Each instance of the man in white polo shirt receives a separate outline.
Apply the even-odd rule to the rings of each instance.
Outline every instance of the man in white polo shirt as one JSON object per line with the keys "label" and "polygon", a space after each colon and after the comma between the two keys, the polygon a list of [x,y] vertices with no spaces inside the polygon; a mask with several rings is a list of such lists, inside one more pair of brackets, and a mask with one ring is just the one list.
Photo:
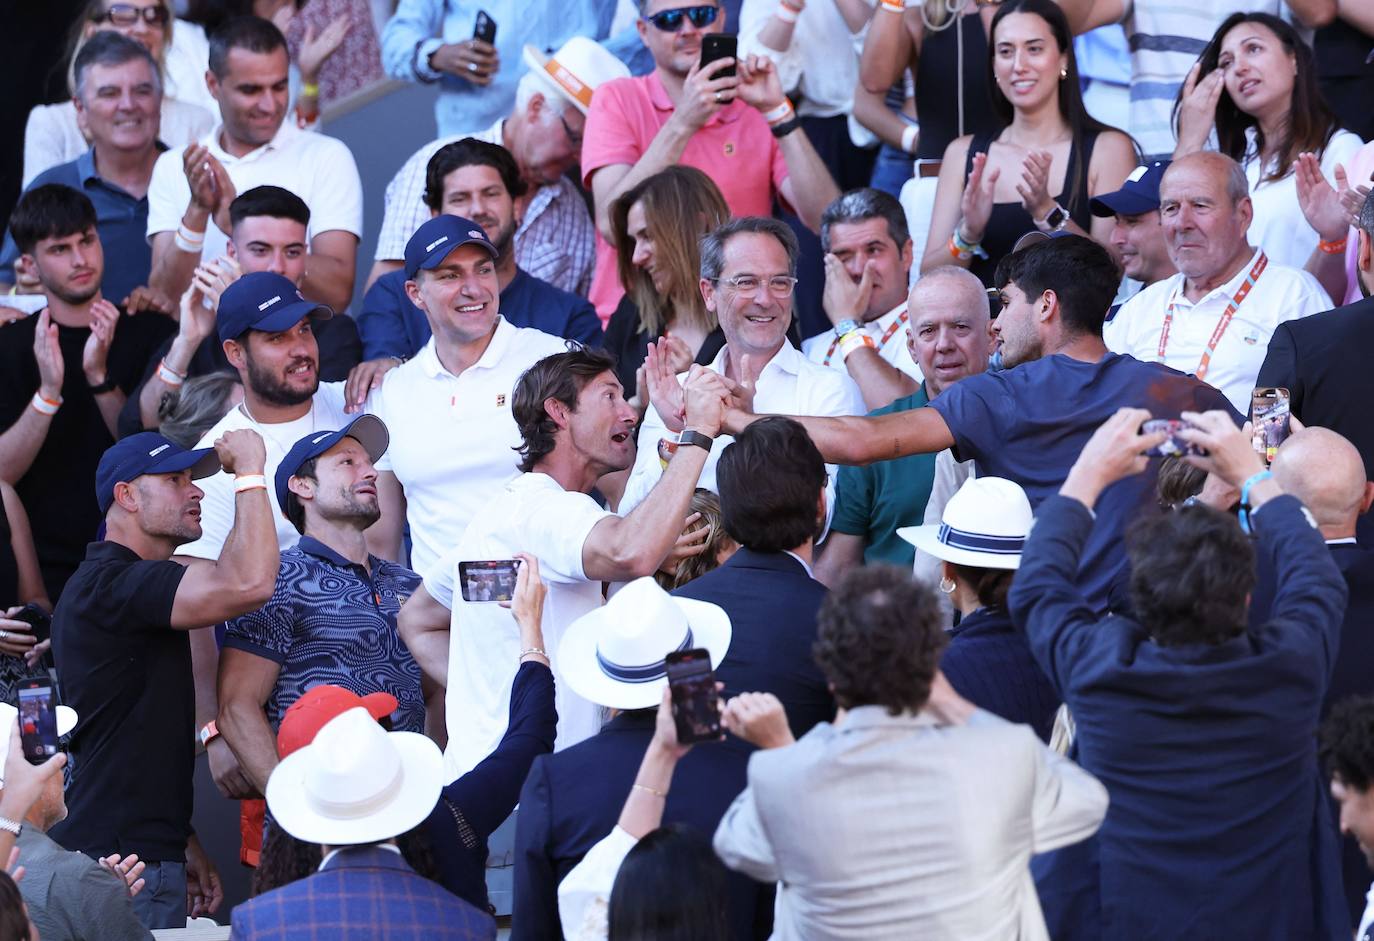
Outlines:
{"label": "man in white polo shirt", "polygon": [[519,432],[511,415],[511,397],[520,375],[543,357],[568,350],[565,340],[532,328],[516,328],[499,315],[500,291],[496,265],[497,250],[480,225],[456,215],[440,214],[421,225],[406,245],[406,295],[425,315],[433,336],[413,359],[387,373],[381,387],[373,391],[365,407],[384,421],[391,431],[391,447],[377,464],[384,525],[389,515],[394,520],[390,553],[399,554],[400,520],[408,521],[412,542],[411,569],[425,575],[440,556],[457,544],[477,510],[500,495],[505,484],[517,475]]}
{"label": "man in white polo shirt", "polygon": [[1174,160],[1160,182],[1161,219],[1169,255],[1180,273],[1148,286],[1125,303],[1104,329],[1104,341],[1110,350],[1145,362],[1156,361],[1205,381],[1222,392],[1240,413],[1249,414],[1253,387],[1273,333],[1280,323],[1330,309],[1330,299],[1315,278],[1307,272],[1270,263],[1264,252],[1251,247],[1246,236],[1253,214],[1246,176],[1234,159],[1208,150]]}
{"label": "man in white polo shirt", "polygon": [[148,190],[148,237],[152,244],[152,271],[149,284],[176,298],[189,286],[196,265],[225,255],[230,227],[228,208],[237,193],[265,183],[282,187],[301,197],[310,209],[310,254],[300,289],[309,298],[342,312],[352,299],[357,246],[362,229],[362,186],[354,160],[345,143],[321,134],[301,131],[288,115],[288,56],[285,38],[271,22],[254,17],[234,18],[214,32],[209,48],[209,89],[220,105],[221,124],[199,143],[165,152],[157,160]]}

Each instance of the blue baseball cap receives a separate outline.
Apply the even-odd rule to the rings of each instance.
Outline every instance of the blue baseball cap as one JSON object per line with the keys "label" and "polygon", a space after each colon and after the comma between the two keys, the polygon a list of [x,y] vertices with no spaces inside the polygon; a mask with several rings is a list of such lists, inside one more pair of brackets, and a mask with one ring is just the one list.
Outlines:
{"label": "blue baseball cap", "polygon": [[213,448],[185,450],[156,432],[143,432],[122,439],[106,450],[99,461],[96,473],[96,495],[101,514],[105,514],[113,503],[113,487],[120,482],[129,482],[142,475],[172,473],[190,469],[192,480],[206,477],[222,471],[221,461]]}
{"label": "blue baseball cap", "polygon": [[1147,165],[1138,166],[1127,178],[1119,190],[1094,197],[1090,204],[1091,214],[1098,217],[1110,217],[1118,214],[1130,216],[1158,210],[1160,206],[1159,188],[1162,177],[1171,161],[1157,161]]}
{"label": "blue baseball cap", "polygon": [[298,440],[278,465],[274,479],[278,504],[284,514],[289,491],[288,482],[304,463],[325,453],[345,437],[351,437],[358,441],[366,451],[371,461],[375,462],[385,453],[389,445],[389,432],[383,421],[374,415],[364,414],[356,418],[346,426],[336,431],[315,432]]}
{"label": "blue baseball cap", "polygon": [[456,215],[440,214],[423,223],[408,240],[404,253],[405,269],[408,279],[415,280],[419,270],[429,270],[436,267],[457,248],[470,244],[481,245],[495,259],[498,253],[480,225],[468,219]]}
{"label": "blue baseball cap", "polygon": [[216,318],[216,330],[221,341],[236,339],[251,329],[270,332],[286,331],[307,316],[322,320],[333,317],[333,311],[327,306],[305,299],[295,284],[285,277],[272,272],[263,271],[243,275],[221,293]]}

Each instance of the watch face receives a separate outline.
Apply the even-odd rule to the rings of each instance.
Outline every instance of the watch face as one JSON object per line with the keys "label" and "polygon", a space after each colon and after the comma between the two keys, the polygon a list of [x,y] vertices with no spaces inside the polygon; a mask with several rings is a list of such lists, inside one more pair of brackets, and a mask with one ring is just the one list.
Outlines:
{"label": "watch face", "polygon": [[1046,225],[1056,230],[1066,222],[1066,213],[1062,208],[1057,207],[1046,217]]}

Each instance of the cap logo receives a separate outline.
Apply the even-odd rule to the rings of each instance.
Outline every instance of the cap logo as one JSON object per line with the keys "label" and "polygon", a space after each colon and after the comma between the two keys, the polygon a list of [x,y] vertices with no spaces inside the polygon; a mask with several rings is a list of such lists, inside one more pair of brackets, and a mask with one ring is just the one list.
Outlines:
{"label": "cap logo", "polygon": [[257,309],[261,312],[273,305],[281,301],[282,299],[280,295],[276,295],[268,300],[258,305]]}
{"label": "cap logo", "polygon": [[1149,168],[1146,166],[1139,166],[1131,172],[1131,173],[1127,178],[1127,182],[1137,182],[1148,172]]}
{"label": "cap logo", "polygon": [[312,444],[317,444],[321,441],[333,434],[333,432],[325,432],[314,437],[311,441]]}
{"label": "cap logo", "polygon": [[485,240],[485,236],[483,232],[472,230],[468,230],[468,236],[472,238],[480,239]]}
{"label": "cap logo", "polygon": [[547,73],[559,86],[562,90],[586,109],[590,108],[594,91],[575,76],[565,67],[555,59],[551,58],[545,63],[544,68]]}
{"label": "cap logo", "polygon": [[433,251],[438,246],[448,241],[449,237],[445,235],[427,245],[425,248],[426,253]]}
{"label": "cap logo", "polygon": [[149,457],[154,457],[163,451],[169,448],[170,444],[163,444],[148,452]]}

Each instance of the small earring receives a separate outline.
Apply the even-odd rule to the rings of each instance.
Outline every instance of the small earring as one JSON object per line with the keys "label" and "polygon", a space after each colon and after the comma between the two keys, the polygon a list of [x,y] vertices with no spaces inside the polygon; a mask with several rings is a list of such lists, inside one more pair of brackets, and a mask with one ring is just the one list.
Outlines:
{"label": "small earring", "polygon": [[942,577],[939,586],[940,591],[946,594],[951,594],[954,592],[956,585],[949,577]]}
{"label": "small earring", "polygon": [[1061,80],[1067,79],[1067,69],[1062,67],[1060,75]]}

